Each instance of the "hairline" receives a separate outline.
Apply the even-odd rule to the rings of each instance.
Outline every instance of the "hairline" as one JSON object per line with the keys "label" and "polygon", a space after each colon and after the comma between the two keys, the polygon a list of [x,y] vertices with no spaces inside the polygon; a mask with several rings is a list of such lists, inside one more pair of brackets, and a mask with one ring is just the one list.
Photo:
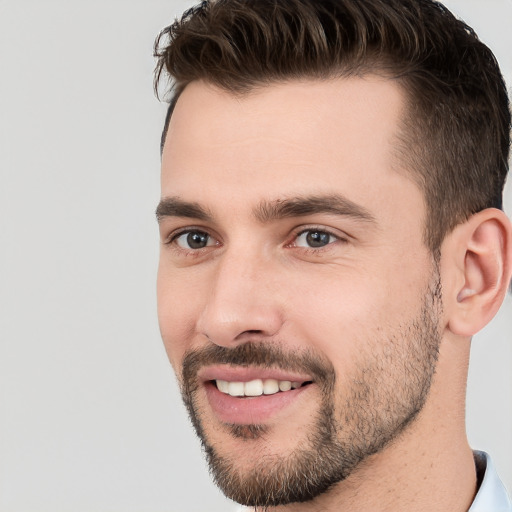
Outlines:
{"label": "hairline", "polygon": [[167,110],[161,137],[160,151],[162,155],[168,129],[174,108],[185,89],[193,83],[201,82],[207,85],[212,86],[233,96],[241,98],[246,97],[256,91],[278,85],[294,82],[317,82],[355,77],[362,78],[373,76],[395,81],[403,89],[404,97],[412,94],[403,83],[405,79],[397,71],[398,67],[394,61],[392,55],[381,55],[377,56],[368,54],[363,62],[343,66],[333,67],[321,73],[306,73],[299,75],[268,77],[244,83],[236,83],[236,86],[229,86],[207,76],[199,76],[193,80],[173,83],[170,89],[171,96],[168,101],[169,105]]}

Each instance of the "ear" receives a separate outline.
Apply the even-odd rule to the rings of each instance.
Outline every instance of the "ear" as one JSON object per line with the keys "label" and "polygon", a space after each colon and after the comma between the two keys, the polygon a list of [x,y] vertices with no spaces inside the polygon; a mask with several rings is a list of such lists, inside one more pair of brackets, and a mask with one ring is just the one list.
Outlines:
{"label": "ear", "polygon": [[443,285],[443,298],[448,320],[448,329],[454,334],[466,337],[472,336],[490,322],[502,304],[510,282],[512,271],[512,224],[502,211],[490,208],[473,215],[468,221],[458,226],[447,236],[442,248],[442,272],[447,284],[446,289]]}

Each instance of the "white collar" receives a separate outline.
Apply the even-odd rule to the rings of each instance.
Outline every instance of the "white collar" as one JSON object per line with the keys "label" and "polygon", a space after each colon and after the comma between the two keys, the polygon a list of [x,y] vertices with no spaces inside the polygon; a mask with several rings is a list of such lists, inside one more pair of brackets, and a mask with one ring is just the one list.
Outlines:
{"label": "white collar", "polygon": [[506,491],[502,483],[497,474],[491,459],[489,455],[484,452],[476,451],[474,453],[477,469],[480,465],[484,472],[483,478],[476,496],[468,512],[512,512],[512,507]]}

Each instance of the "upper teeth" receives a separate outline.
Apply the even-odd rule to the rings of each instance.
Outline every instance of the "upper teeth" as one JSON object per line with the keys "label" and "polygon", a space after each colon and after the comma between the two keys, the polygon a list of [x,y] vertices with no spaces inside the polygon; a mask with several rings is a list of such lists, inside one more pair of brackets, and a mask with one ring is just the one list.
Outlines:
{"label": "upper teeth", "polygon": [[287,391],[298,388],[301,384],[298,382],[284,381],[280,381],[273,379],[257,379],[247,382],[230,382],[222,380],[216,380],[217,387],[221,392],[235,397],[250,396],[272,395],[280,391]]}

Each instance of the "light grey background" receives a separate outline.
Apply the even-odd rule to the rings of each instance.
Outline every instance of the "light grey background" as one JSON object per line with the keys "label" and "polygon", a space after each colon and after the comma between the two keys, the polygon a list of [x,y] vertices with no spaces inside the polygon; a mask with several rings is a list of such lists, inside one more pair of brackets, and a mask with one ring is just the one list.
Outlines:
{"label": "light grey background", "polygon": [[[0,0],[0,512],[95,512],[134,511],[219,512],[234,509],[209,482],[200,451],[181,406],[175,382],[159,338],[155,309],[155,279],[158,243],[153,211],[158,199],[159,159],[158,142],[165,109],[152,95],[152,45],[155,35],[189,4],[178,0],[45,0]],[[473,446],[491,451],[507,487],[512,490],[512,303],[509,297],[498,318],[474,342],[468,408],[469,433]],[[478,29],[482,39],[495,49],[511,84],[512,74],[512,2],[508,0],[451,0],[446,3]],[[508,212],[512,211],[512,189],[507,190]]]}

